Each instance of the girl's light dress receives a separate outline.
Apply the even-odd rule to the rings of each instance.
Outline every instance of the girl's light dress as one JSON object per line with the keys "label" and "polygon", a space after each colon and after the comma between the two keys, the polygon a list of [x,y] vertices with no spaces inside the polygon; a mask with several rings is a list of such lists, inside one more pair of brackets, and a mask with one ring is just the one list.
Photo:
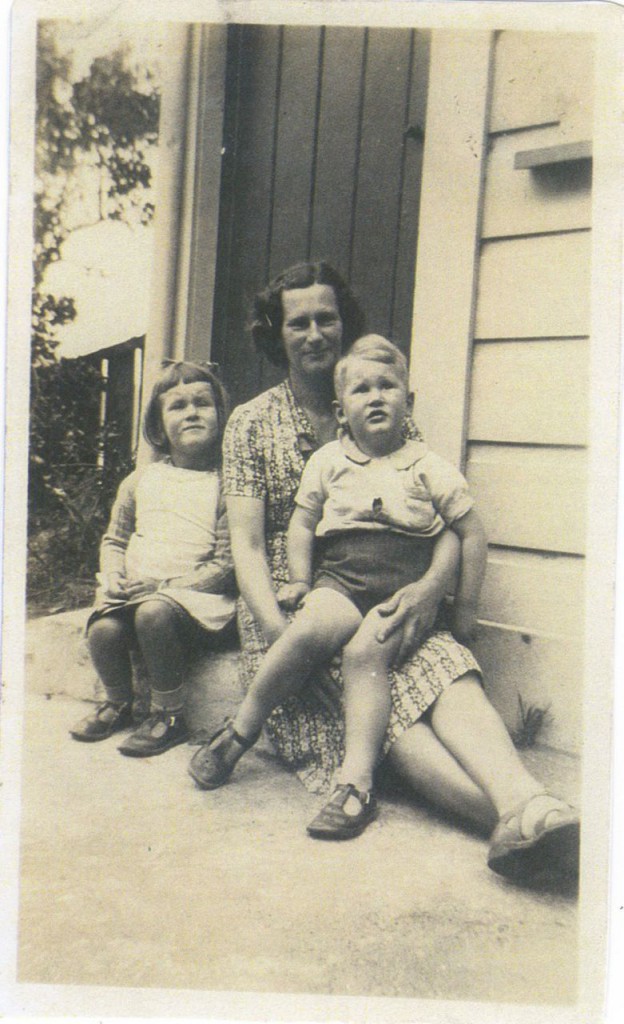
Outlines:
{"label": "girl's light dress", "polygon": [[[221,632],[235,616],[235,582],[225,507],[221,492],[220,473],[216,471],[197,471],[173,466],[168,460],[151,464],[130,474],[121,484],[100,549],[100,578],[112,572],[121,572],[128,580],[150,578],[160,581],[157,594],[184,610],[199,627],[211,632]],[[154,597],[154,592],[130,601],[112,600],[99,589],[89,623],[104,615]]]}
{"label": "girl's light dress", "polygon": [[[286,381],[234,410],[226,429],[224,441],[224,495],[254,497],[264,502],[266,550],[275,589],[288,581],[286,535],[304,465],[319,444],[309,420],[295,399],[290,384]],[[330,710],[320,698],[315,679],[308,681],[298,695],[289,699],[272,713],[267,723],[267,731],[282,760],[297,773],[306,787],[317,794],[328,791],[334,774],[344,757],[344,712],[338,701]],[[458,643],[447,630],[431,633],[411,658],[399,670],[391,673],[392,710],[383,753],[426,712],[443,690],[467,672],[481,672],[470,650]],[[246,690],[258,669],[267,648],[263,633],[241,597],[238,607],[238,626],[242,645],[241,680]],[[331,669],[332,677],[342,685],[337,659]],[[417,429],[411,424],[410,436],[421,438]]]}

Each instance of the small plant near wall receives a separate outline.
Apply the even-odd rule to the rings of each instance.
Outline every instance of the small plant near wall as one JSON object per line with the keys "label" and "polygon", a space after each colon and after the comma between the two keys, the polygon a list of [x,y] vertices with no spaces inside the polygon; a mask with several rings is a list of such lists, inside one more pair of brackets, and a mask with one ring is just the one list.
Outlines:
{"label": "small plant near wall", "polygon": [[521,694],[518,694],[519,712],[520,721],[518,726],[512,734],[514,745],[519,749],[527,749],[534,746],[541,731],[546,722],[551,719],[550,704],[542,707],[532,704],[525,704]]}

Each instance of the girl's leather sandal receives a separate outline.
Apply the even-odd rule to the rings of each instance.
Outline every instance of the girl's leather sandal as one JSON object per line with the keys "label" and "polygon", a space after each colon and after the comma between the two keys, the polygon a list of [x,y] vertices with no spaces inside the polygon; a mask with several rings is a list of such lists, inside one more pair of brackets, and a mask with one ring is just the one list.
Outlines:
{"label": "girl's leather sandal", "polygon": [[91,714],[84,718],[69,730],[72,737],[80,742],[95,742],[106,739],[116,733],[133,725],[133,718],[131,702],[118,703],[107,700],[98,706]]}
{"label": "girl's leather sandal", "polygon": [[[252,737],[248,738],[240,735],[235,728],[231,718],[226,718],[223,726],[205,743],[195,752],[188,769],[189,773],[199,788],[207,790],[219,788],[227,781],[240,757],[256,743],[260,735],[261,730]],[[235,760],[225,759],[224,754],[226,750],[231,755],[233,747],[236,754]]]}
{"label": "girl's leather sandal", "polygon": [[[307,827],[308,834],[313,838],[335,840],[342,840],[355,837],[362,833],[369,824],[377,817],[378,811],[376,798],[372,792],[361,792],[351,783],[337,785],[330,799],[320,812]],[[347,802],[352,796],[360,803],[360,811],[355,814],[348,814],[344,809]]]}
{"label": "girl's leather sandal", "polygon": [[[545,873],[574,881],[578,878],[579,865],[580,821],[578,812],[568,804],[546,793],[539,793],[501,817],[491,837],[488,859],[488,866],[497,873],[515,881],[528,882],[542,878]],[[549,797],[549,802],[529,833],[522,831],[524,813],[532,799]]]}

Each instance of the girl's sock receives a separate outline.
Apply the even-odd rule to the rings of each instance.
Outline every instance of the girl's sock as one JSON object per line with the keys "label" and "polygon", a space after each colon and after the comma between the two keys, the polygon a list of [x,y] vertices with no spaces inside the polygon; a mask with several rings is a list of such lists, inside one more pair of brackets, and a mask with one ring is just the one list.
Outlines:
{"label": "girl's sock", "polygon": [[175,714],[183,712],[184,702],[184,686],[179,686],[174,689],[165,691],[152,688],[151,701],[151,707],[153,712],[162,711]]}
{"label": "girl's sock", "polygon": [[104,688],[106,693],[106,701],[118,707],[131,702],[133,698],[132,692],[128,690],[127,686],[113,686],[105,684]]}

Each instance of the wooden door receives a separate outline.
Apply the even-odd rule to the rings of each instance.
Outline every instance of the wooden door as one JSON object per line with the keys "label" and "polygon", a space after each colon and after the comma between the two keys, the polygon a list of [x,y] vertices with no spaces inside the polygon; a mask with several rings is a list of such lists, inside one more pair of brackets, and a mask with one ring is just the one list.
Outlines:
{"label": "wooden door", "polygon": [[429,33],[405,29],[239,25],[229,28],[223,163],[212,353],[221,365],[235,404],[248,399],[279,379],[281,374],[257,356],[245,328],[250,299],[270,278],[293,263],[307,259],[327,259],[339,269],[362,299],[370,329],[391,335],[409,351],[429,50]]}

